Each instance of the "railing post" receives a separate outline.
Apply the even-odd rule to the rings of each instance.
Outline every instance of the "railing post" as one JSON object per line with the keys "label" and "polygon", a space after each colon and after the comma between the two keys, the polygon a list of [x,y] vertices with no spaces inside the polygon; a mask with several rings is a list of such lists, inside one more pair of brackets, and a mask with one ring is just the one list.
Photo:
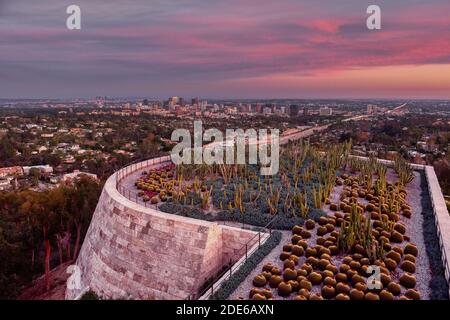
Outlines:
{"label": "railing post", "polygon": [[247,261],[248,250],[247,252],[248,245],[246,244],[245,244],[245,261]]}
{"label": "railing post", "polygon": [[261,244],[261,234],[262,233],[258,232],[258,248],[260,248]]}

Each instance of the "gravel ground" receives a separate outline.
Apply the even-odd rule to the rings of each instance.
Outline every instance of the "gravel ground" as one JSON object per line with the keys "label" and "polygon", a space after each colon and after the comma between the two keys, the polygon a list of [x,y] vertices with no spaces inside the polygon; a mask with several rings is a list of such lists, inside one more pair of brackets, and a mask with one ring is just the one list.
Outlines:
{"label": "gravel ground", "polygon": [[[431,251],[426,247],[432,244],[437,245],[437,240],[435,232],[430,234],[425,238],[424,228],[433,227],[426,225],[433,222],[431,209],[427,204],[430,200],[424,198],[423,193],[428,191],[422,189],[427,185],[422,181],[424,178],[421,173],[415,172],[415,178],[407,187],[407,201],[412,209],[412,213],[411,220],[401,215],[401,220],[407,227],[406,235],[410,236],[410,242],[417,246],[419,253],[416,262],[416,269],[415,276],[417,280],[416,288],[420,293],[423,300],[444,298],[449,287],[443,288],[445,285],[441,264],[441,258],[439,249]],[[230,299],[236,299],[240,298],[248,299],[248,294],[253,287],[252,281],[255,276],[262,272],[262,267],[269,262],[283,269],[283,264],[279,258],[283,245],[290,243],[291,235],[291,231],[282,231],[283,236],[279,245],[273,249],[271,253],[260,263],[230,297]],[[330,196],[331,203],[339,203],[339,197],[343,187],[337,185]],[[312,236],[307,243],[313,246],[316,242],[316,229],[311,230]],[[396,175],[394,171],[389,169],[387,175],[388,181],[396,181]],[[333,262],[339,267],[342,259],[345,255],[332,257]],[[397,280],[402,274],[401,268],[396,273],[391,275]],[[323,210],[329,215],[333,213],[327,204]],[[320,286],[314,286],[312,292],[320,292]],[[276,289],[271,289],[277,299],[283,299],[276,294]],[[300,257],[299,266],[304,262],[306,257]],[[285,299],[293,299],[296,295],[292,295]],[[408,242],[405,242],[400,246],[404,247]],[[402,286],[402,294],[406,291]]]}
{"label": "gravel ground", "polygon": [[278,265],[282,268],[282,264],[279,258],[279,254],[283,251],[282,248],[285,243],[290,243],[291,233],[290,231],[280,231],[282,234],[282,238],[278,246],[275,247],[260,263],[247,277],[233,293],[229,298],[231,300],[235,300],[240,298],[247,299],[250,291],[253,287],[252,282],[254,277],[262,272],[262,268],[265,264],[270,263]]}
{"label": "gravel ground", "polygon": [[[406,235],[410,236],[410,241],[416,245],[418,249],[418,255],[416,261],[416,270],[415,275],[417,280],[416,289],[420,292],[422,299],[427,300],[430,296],[430,291],[429,284],[432,272],[430,266],[430,262],[426,250],[423,229],[423,220],[421,198],[421,174],[415,171],[415,178],[406,188],[408,193],[407,197],[407,201],[412,208],[412,213],[411,220],[401,215],[401,220],[406,224],[407,228]],[[403,246],[408,242],[404,242],[402,246]]]}

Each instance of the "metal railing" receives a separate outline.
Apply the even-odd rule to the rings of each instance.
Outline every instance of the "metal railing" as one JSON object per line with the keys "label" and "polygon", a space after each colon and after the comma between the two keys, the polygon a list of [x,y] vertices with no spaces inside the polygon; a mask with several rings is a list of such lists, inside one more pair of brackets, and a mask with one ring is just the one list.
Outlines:
{"label": "metal railing", "polygon": [[[447,282],[449,286],[449,295],[450,293],[450,264],[449,257],[447,257],[447,250],[450,243],[445,243],[445,239],[444,234],[445,230],[441,230],[437,205],[435,203],[435,195],[432,189],[432,185],[439,185],[438,181],[433,168],[429,169],[425,168],[425,174],[427,182],[429,195],[431,200],[431,203],[433,211],[439,244],[442,257],[442,262],[444,266],[444,275]],[[433,170],[433,177],[430,177],[428,170]],[[446,212],[445,217],[448,217],[448,212]],[[445,200],[443,197],[443,201],[445,205]],[[430,181],[430,178],[432,178],[433,181]],[[445,219],[450,219],[449,217]]]}
{"label": "metal railing", "polygon": [[260,248],[263,243],[268,239],[272,232],[272,225],[274,221],[277,217],[274,217],[266,226],[262,228],[264,231],[259,231],[250,239],[239,249],[233,254],[239,258],[231,258],[229,261],[228,268],[217,275],[212,280],[210,285],[196,293],[190,295],[184,300],[203,299],[207,299],[211,296],[214,295],[215,291],[221,287],[222,283],[229,279],[248,259],[256,250]]}
{"label": "metal railing", "polygon": [[143,160],[138,160],[134,162],[119,170],[115,173],[116,177],[116,188],[121,195],[125,197],[129,200],[137,203],[147,208],[157,209],[157,205],[152,204],[148,202],[141,200],[139,195],[139,191],[128,188],[120,184],[123,180],[136,172],[140,170],[149,169],[153,167],[158,168],[163,164],[167,164],[171,160],[170,156],[164,156],[158,158]]}

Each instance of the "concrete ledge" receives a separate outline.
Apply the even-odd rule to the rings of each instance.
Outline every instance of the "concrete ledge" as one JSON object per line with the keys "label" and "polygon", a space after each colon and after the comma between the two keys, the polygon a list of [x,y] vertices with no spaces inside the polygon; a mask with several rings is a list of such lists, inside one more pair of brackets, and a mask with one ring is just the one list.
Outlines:
{"label": "concrete ledge", "polygon": [[102,297],[114,299],[183,299],[196,292],[207,279],[217,274],[227,262],[237,260],[243,255],[239,250],[258,234],[252,231],[221,225],[215,222],[211,222],[165,213],[151,208],[147,208],[124,197],[117,189],[118,179],[136,170],[142,170],[144,165],[167,162],[167,156],[129,166],[110,176],[106,182],[76,263],[81,271],[81,284],[79,289],[66,289],[66,299],[76,299],[84,291],[80,288],[90,288]]}
{"label": "concrete ledge", "polygon": [[[450,233],[450,218],[442,191],[439,184],[436,174],[432,166],[426,166],[425,172],[429,191],[433,209],[440,247],[442,256],[442,260],[444,267],[446,280],[450,285]],[[450,289],[449,294],[450,296]]]}

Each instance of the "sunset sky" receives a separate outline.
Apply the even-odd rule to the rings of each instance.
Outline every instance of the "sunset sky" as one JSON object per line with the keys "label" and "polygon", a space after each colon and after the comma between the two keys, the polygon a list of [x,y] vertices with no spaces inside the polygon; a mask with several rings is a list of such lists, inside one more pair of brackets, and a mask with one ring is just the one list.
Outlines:
{"label": "sunset sky", "polygon": [[[19,98],[46,97],[53,98],[106,96],[134,96],[164,98],[174,95],[188,97],[229,98],[450,98],[450,0],[419,1],[415,0],[345,0],[271,0],[157,0],[108,0],[0,0],[0,98]],[[366,9],[369,4],[378,4],[382,10],[382,30],[369,32],[366,27]],[[80,5],[82,12],[82,29],[77,31],[66,30],[66,7],[71,4]]]}

